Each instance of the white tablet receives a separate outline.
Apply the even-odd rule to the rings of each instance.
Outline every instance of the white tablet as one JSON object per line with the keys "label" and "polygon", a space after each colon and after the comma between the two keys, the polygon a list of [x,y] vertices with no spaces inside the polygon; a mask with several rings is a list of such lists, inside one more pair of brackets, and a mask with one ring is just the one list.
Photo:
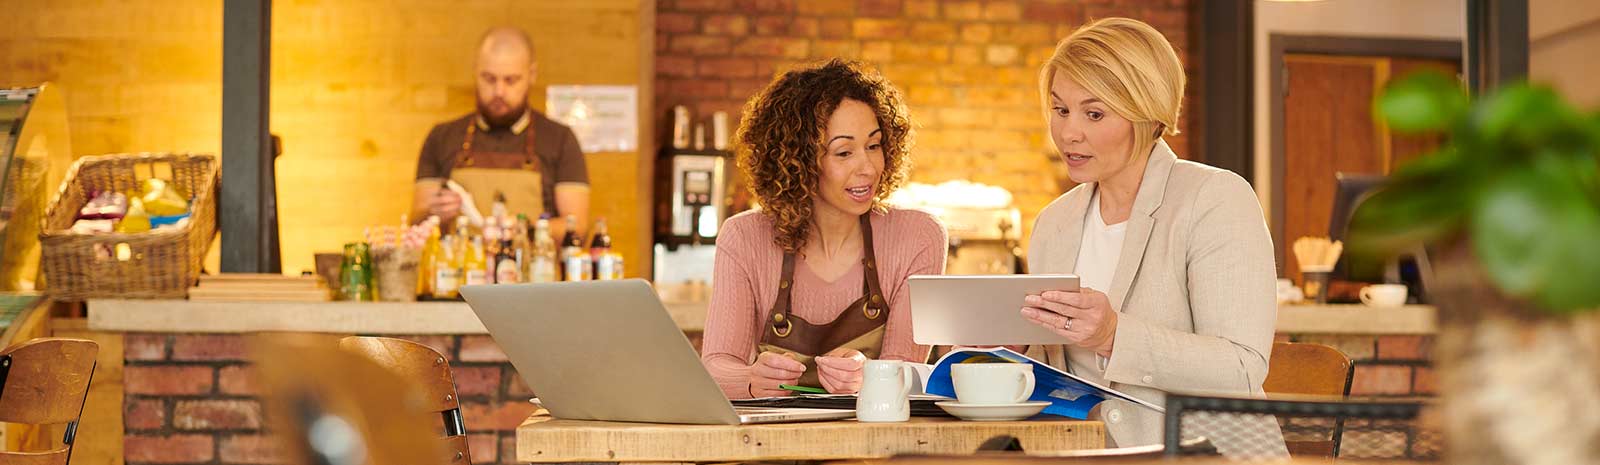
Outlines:
{"label": "white tablet", "polygon": [[909,278],[914,342],[925,345],[993,345],[1064,344],[1066,339],[1023,318],[1020,313],[1027,295],[1051,291],[1077,291],[1080,279],[1075,275],[916,275]]}

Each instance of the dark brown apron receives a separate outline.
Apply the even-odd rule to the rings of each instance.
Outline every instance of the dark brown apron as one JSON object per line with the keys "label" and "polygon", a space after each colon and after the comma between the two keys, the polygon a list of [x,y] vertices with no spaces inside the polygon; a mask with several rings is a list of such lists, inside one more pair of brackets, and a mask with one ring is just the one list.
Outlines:
{"label": "dark brown apron", "polygon": [[534,152],[535,142],[535,131],[531,124],[525,131],[524,149],[521,153],[507,152],[476,152],[471,148],[478,128],[476,122],[470,122],[460,150],[456,155],[450,179],[461,185],[473,198],[475,205],[486,215],[490,213],[486,208],[493,203],[496,193],[505,195],[507,209],[510,215],[525,214],[530,218],[538,218],[544,211],[543,187],[539,160]]}
{"label": "dark brown apron", "polygon": [[799,382],[805,386],[821,386],[814,358],[838,348],[856,349],[872,360],[880,356],[888,313],[888,308],[879,281],[875,258],[869,214],[860,216],[864,245],[863,295],[832,321],[821,324],[813,323],[791,314],[791,297],[796,259],[795,254],[785,254],[777,299],[769,319],[765,324],[759,351],[789,354],[806,365],[806,371]]}

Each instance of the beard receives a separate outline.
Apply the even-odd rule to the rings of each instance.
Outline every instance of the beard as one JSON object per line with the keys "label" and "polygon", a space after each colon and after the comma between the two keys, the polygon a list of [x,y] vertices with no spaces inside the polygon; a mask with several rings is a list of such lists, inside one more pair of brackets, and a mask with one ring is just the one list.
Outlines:
{"label": "beard", "polygon": [[476,108],[477,112],[491,128],[501,129],[508,128],[514,124],[526,113],[528,106],[525,100],[510,104],[500,100],[495,101],[506,105],[510,109],[502,114],[497,114],[491,109],[490,104],[479,99],[476,104]]}

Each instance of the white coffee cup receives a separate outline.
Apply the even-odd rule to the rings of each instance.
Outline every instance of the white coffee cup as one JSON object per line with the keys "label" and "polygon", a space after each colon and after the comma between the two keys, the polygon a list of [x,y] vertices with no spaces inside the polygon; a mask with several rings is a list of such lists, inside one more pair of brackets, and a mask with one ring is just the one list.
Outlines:
{"label": "white coffee cup", "polygon": [[961,363],[952,366],[952,376],[958,402],[962,404],[979,405],[1008,405],[1026,402],[1032,395],[1035,385],[1035,380],[1031,364],[1015,363]]}
{"label": "white coffee cup", "polygon": [[1366,286],[1360,290],[1359,295],[1361,301],[1366,305],[1380,307],[1394,307],[1403,306],[1407,301],[1408,290],[1405,285],[1397,284],[1380,284]]}
{"label": "white coffee cup", "polygon": [[909,394],[914,384],[913,370],[902,362],[895,360],[868,360],[863,366],[863,383],[857,397],[856,418],[862,422],[899,422],[908,421],[910,416]]}

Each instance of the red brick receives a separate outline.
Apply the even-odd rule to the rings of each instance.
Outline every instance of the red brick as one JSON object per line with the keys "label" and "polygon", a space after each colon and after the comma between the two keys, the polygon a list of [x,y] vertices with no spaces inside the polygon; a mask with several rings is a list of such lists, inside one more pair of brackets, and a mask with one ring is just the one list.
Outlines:
{"label": "red brick", "polygon": [[991,41],[994,35],[993,26],[986,24],[968,24],[962,26],[960,32],[961,40],[971,43],[985,43]]}
{"label": "red brick", "polygon": [[850,16],[855,14],[856,0],[802,0],[797,3],[797,12],[802,15],[815,16]]}
{"label": "red brick", "polygon": [[[722,81],[673,79],[667,81],[660,91],[665,95],[688,99],[710,97],[723,97],[727,95],[728,89],[728,83]],[[496,345],[492,352],[487,348],[474,348],[474,357],[495,357],[494,352],[500,351]],[[468,360],[468,338],[477,336],[465,336],[463,340],[461,356],[461,360]],[[504,361],[504,353],[498,353],[499,360],[469,360],[472,361]]]}
{"label": "red brick", "polygon": [[748,78],[756,75],[756,64],[753,59],[745,58],[707,58],[700,61],[697,73],[701,76],[717,78]]}
{"label": "red brick", "polygon": [[749,19],[742,15],[722,14],[720,15],[712,15],[705,18],[702,24],[702,30],[705,34],[712,35],[722,35],[741,36],[747,34],[750,28]]}
{"label": "red brick", "polygon": [[1374,395],[1404,395],[1411,393],[1412,383],[1412,367],[1400,365],[1368,365],[1364,364],[1356,366],[1350,394],[1355,396]]}
{"label": "red brick", "polygon": [[468,447],[471,453],[470,462],[476,464],[481,464],[498,463],[500,454],[498,450],[499,442],[499,438],[498,434],[470,434],[468,437]]}
{"label": "red brick", "polygon": [[731,48],[731,41],[725,37],[697,36],[676,36],[672,38],[670,48],[671,52],[699,55],[725,55]]}
{"label": "red brick", "polygon": [[247,360],[247,349],[244,337],[236,335],[177,335],[173,337],[172,359],[184,361],[232,361]]}
{"label": "red brick", "polygon": [[178,401],[174,407],[172,424],[176,428],[186,430],[226,430],[261,429],[261,405],[254,400],[197,400],[195,401]]}
{"label": "red brick", "polygon": [[987,46],[985,53],[986,61],[989,64],[999,66],[1007,66],[1016,64],[1021,54],[1019,49],[1016,45],[1000,44]]}
{"label": "red brick", "polygon": [[132,434],[124,436],[124,459],[130,463],[140,462],[151,463],[199,463],[210,462],[214,457],[214,445],[212,435],[192,435],[188,434],[165,436],[156,436]]}
{"label": "red brick", "polygon": [[500,440],[501,463],[506,464],[513,464],[517,463],[516,458],[516,441],[514,435],[504,435]]}
{"label": "red brick", "polygon": [[853,35],[859,39],[898,39],[903,37],[907,34],[908,26],[905,21],[897,19],[855,19],[852,24]]}
{"label": "red brick", "polygon": [[1021,19],[1022,8],[1015,0],[990,0],[983,6],[983,13],[984,19],[991,21],[1015,21]]}
{"label": "red brick", "polygon": [[948,63],[950,56],[949,46],[939,45],[924,45],[912,42],[898,42],[893,47],[893,58],[896,63],[928,63],[937,64]]}
{"label": "red brick", "polygon": [[657,75],[671,77],[694,77],[695,73],[695,59],[687,56],[667,55],[657,55],[655,64]]}
{"label": "red brick", "polygon": [[138,361],[158,361],[166,359],[168,335],[164,334],[130,334],[125,337],[124,346],[125,360]]}
{"label": "red brick", "polygon": [[827,18],[820,20],[819,33],[820,37],[824,38],[833,39],[852,38],[852,31],[853,25],[851,20],[842,18]]}
{"label": "red brick", "polygon": [[877,41],[871,41],[862,43],[861,54],[861,58],[870,62],[885,63],[893,60],[893,46],[891,42]]}
{"label": "red brick", "polygon": [[166,411],[164,402],[158,399],[143,399],[139,400],[127,400],[124,405],[124,423],[126,428],[130,430],[158,430],[162,428],[166,419]]}
{"label": "red brick", "polygon": [[[747,79],[745,80],[735,80],[729,82],[729,91],[727,97],[741,101],[747,100],[757,94],[769,84],[769,81],[756,79]],[[738,112],[730,112],[729,115],[734,115]]]}
{"label": "red brick", "polygon": [[525,398],[494,403],[479,403],[475,402],[463,403],[462,410],[465,423],[470,431],[482,431],[513,430],[531,415],[537,408]]}
{"label": "red brick", "polygon": [[983,49],[977,46],[958,45],[952,47],[952,63],[960,65],[975,65],[982,64],[984,60]]}
{"label": "red brick", "polygon": [[1412,388],[1412,394],[1419,395],[1434,395],[1438,394],[1437,379],[1437,374],[1432,367],[1417,367],[1414,372],[1414,376]]}
{"label": "red brick", "polygon": [[223,438],[222,437],[220,451],[221,461],[225,463],[258,464],[277,464],[286,462],[280,444],[272,436],[259,435],[237,435]]}
{"label": "red brick", "polygon": [[958,0],[954,1],[945,1],[942,6],[944,17],[949,19],[964,20],[977,20],[982,19],[983,13],[983,7],[980,2],[973,0]]}
{"label": "red brick", "polygon": [[903,0],[859,0],[856,15],[870,17],[901,17],[903,6]]}
{"label": "red brick", "polygon": [[1022,17],[1029,21],[1045,23],[1064,24],[1075,27],[1083,22],[1081,7],[1075,3],[1067,3],[1055,1],[1042,1],[1036,0],[1027,2],[1023,7]]}
{"label": "red brick", "polygon": [[1005,24],[996,26],[994,38],[996,42],[1019,45],[1034,44],[1055,44],[1052,27],[1039,24]]}
{"label": "red brick", "polygon": [[247,365],[234,365],[221,368],[218,377],[219,391],[224,394],[235,395],[254,395],[258,393],[256,380],[253,368]]}
{"label": "red brick", "polygon": [[739,11],[766,13],[792,13],[795,9],[795,2],[798,0],[737,0],[737,7]]}
{"label": "red brick", "polygon": [[765,36],[784,35],[788,33],[790,24],[793,18],[786,16],[771,15],[757,17],[754,23],[755,34],[761,36]]}
{"label": "red brick", "polygon": [[507,367],[504,376],[511,379],[507,389],[506,397],[513,400],[525,400],[537,396],[528,386],[520,375],[516,372],[514,368]]}
{"label": "red brick", "polygon": [[1430,355],[1431,342],[1423,336],[1379,336],[1377,340],[1377,358],[1383,360],[1428,360]]}
{"label": "red brick", "polygon": [[815,37],[819,35],[820,29],[820,21],[816,18],[805,18],[796,18],[789,24],[788,34],[797,37]]}
{"label": "red brick", "polygon": [[1090,21],[1114,17],[1123,17],[1139,19],[1142,16],[1139,7],[1135,5],[1089,5],[1085,7],[1085,19]]}
{"label": "red brick", "polygon": [[741,40],[733,49],[734,55],[743,56],[794,58],[805,58],[809,50],[809,41],[801,39],[758,37],[752,37]]}
{"label": "red brick", "polygon": [[692,32],[696,30],[698,26],[698,18],[693,14],[663,12],[657,14],[656,21],[656,27],[658,31],[674,33],[681,33]]}
{"label": "red brick", "polygon": [[910,37],[917,40],[924,41],[946,43],[955,41],[957,36],[957,32],[955,25],[949,23],[935,22],[919,22],[911,26]]}
{"label": "red brick", "polygon": [[466,367],[462,366],[452,367],[452,373],[458,395],[463,397],[470,396],[490,396],[498,393],[501,379],[501,366],[474,366]]}
{"label": "red brick", "polygon": [[940,8],[938,0],[906,0],[904,12],[906,17],[914,18],[931,19],[939,17]]}
{"label": "red brick", "polygon": [[490,336],[474,335],[461,337],[460,360],[466,362],[503,362],[507,361],[506,355],[500,347]]}
{"label": "red brick", "polygon": [[157,366],[129,366],[124,368],[125,391],[130,394],[163,395],[186,395],[211,393],[213,385],[213,368],[204,366],[155,365]]}
{"label": "red brick", "polygon": [[675,9],[681,11],[728,11],[733,5],[733,0],[675,0],[674,5]]}
{"label": "red brick", "polygon": [[811,48],[811,52],[813,56],[825,58],[843,57],[844,58],[857,58],[860,54],[860,44],[854,41],[836,40],[819,40],[814,42]]}

